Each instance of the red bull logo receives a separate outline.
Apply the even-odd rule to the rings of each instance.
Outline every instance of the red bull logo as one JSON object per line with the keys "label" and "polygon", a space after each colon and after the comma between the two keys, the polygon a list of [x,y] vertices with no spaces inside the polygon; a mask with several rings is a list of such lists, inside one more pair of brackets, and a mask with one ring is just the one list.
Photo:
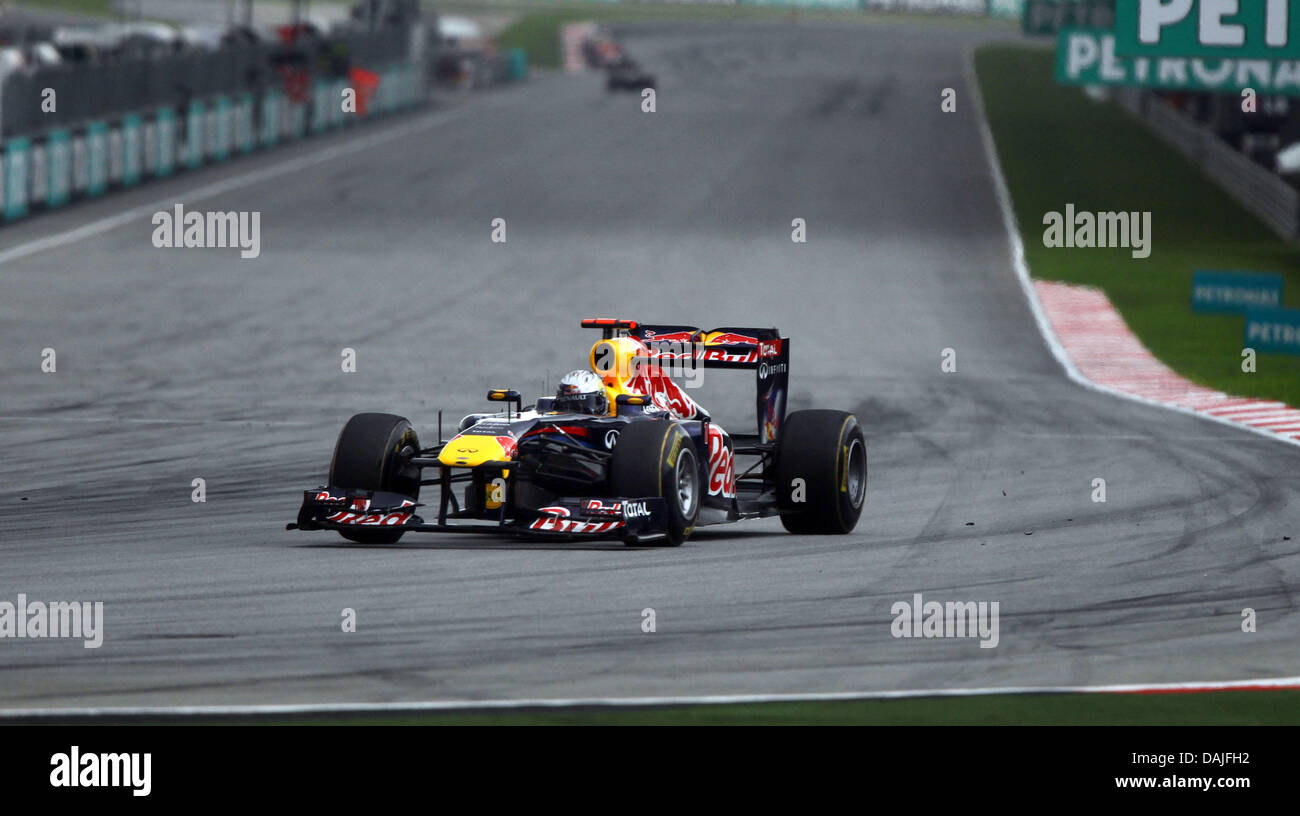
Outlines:
{"label": "red bull logo", "polygon": [[495,439],[501,447],[503,455],[503,459],[507,460],[513,457],[517,448],[517,440],[511,436],[497,436]]}
{"label": "red bull logo", "polygon": [[616,501],[607,504],[600,499],[589,499],[585,504],[584,508],[587,513],[598,515],[608,515],[621,516],[623,507],[622,502]]}
{"label": "red bull logo", "polygon": [[734,364],[749,364],[757,361],[757,351],[753,349],[740,353],[733,353],[717,348],[705,348],[698,358],[705,362],[718,362]]}
{"label": "red bull logo", "polygon": [[725,498],[735,497],[735,477],[733,452],[728,438],[716,425],[710,424],[707,429],[709,456],[709,471],[708,494],[713,495],[720,495]]}
{"label": "red bull logo", "polygon": [[759,342],[757,338],[750,336],[727,332],[713,334],[707,337],[706,343],[710,345],[752,345],[756,346]]}
{"label": "red bull logo", "polygon": [[694,339],[695,331],[686,330],[657,334],[653,330],[649,330],[644,333],[643,339],[648,342],[663,343],[669,342],[688,343]]}

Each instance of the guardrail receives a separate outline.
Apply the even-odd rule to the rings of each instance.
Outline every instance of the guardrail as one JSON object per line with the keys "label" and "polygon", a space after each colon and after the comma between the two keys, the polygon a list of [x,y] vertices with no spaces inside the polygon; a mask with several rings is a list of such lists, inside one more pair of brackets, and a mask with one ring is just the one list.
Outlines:
{"label": "guardrail", "polygon": [[1122,89],[1116,93],[1117,103],[1143,121],[1158,135],[1197,164],[1230,195],[1262,220],[1280,236],[1289,240],[1300,239],[1300,192],[1276,174],[1257,164],[1223,141],[1209,128],[1150,94],[1138,89]]}

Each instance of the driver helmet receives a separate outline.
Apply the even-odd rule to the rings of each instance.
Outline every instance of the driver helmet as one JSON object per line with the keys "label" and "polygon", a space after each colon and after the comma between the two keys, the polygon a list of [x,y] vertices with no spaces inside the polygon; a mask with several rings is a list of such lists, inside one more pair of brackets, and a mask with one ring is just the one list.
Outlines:
{"label": "driver helmet", "polygon": [[617,394],[626,390],[638,373],[637,359],[650,353],[647,348],[639,339],[627,336],[603,339],[592,346],[589,356],[590,369],[610,388]]}
{"label": "driver helmet", "polygon": [[554,410],[561,412],[569,412],[593,415],[605,415],[608,411],[608,401],[601,379],[589,370],[579,369],[568,373],[560,380],[553,406]]}

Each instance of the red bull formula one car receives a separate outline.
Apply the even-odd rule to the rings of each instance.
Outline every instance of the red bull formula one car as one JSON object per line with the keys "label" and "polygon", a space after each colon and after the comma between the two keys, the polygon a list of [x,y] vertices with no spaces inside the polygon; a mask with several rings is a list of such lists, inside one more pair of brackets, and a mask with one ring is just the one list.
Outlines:
{"label": "red bull formula one car", "polygon": [[[629,544],[679,546],[696,527],[778,515],[790,533],[843,535],[853,530],[863,509],[867,479],[867,455],[863,433],[853,414],[831,410],[785,411],[791,342],[773,328],[723,328],[708,330],[678,325],[648,325],[626,320],[589,319],[581,325],[603,332],[589,354],[590,369],[567,374],[558,392],[525,408],[516,390],[491,390],[487,400],[505,403],[505,411],[466,415],[453,438],[423,448],[408,420],[391,414],[365,413],[352,417],[340,432],[330,467],[328,485],[305,491],[298,517],[287,529],[332,529],[356,543],[392,544],[407,532],[481,532],[546,538],[617,539]],[[710,369],[752,371],[756,388],[756,427],[753,433],[727,433],[681,387],[682,373]],[[439,487],[434,503],[419,501],[425,487]]]}

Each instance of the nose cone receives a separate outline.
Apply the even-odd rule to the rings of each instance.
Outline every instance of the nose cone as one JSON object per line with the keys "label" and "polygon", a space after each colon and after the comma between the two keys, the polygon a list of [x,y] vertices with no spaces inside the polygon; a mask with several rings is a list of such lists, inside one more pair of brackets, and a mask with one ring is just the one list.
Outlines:
{"label": "nose cone", "polygon": [[507,436],[501,437],[462,434],[455,437],[445,445],[439,455],[439,463],[446,466],[474,467],[489,461],[509,461],[515,452],[516,442],[513,438]]}

